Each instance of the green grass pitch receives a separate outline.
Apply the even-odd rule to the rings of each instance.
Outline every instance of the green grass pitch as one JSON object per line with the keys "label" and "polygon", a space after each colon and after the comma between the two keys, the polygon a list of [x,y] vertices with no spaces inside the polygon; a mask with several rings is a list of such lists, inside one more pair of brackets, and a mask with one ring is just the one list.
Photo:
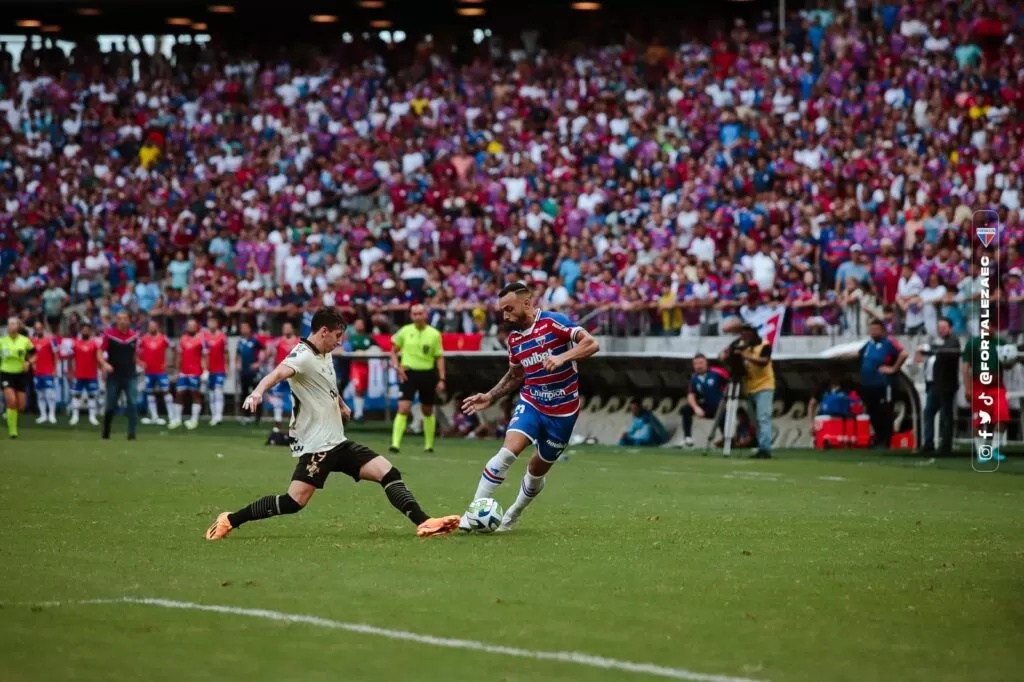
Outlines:
{"label": "green grass pitch", "polygon": [[[389,506],[379,487],[335,476],[301,514],[248,525],[217,544],[201,538],[218,511],[238,509],[256,497],[285,490],[294,463],[286,449],[262,446],[264,433],[231,424],[184,433],[143,426],[137,442],[99,440],[97,431],[24,427],[21,441],[0,441],[0,680],[7,682],[86,680],[202,681],[367,680],[639,681],[659,679],[648,672],[594,667],[571,661],[525,658],[244,615],[123,603],[85,604],[84,600],[149,597],[309,616],[443,638],[457,638],[534,652],[574,652],[669,668],[681,679],[749,679],[775,682],[1006,681],[1020,679],[1024,607],[1023,461],[1009,462],[999,474],[973,474],[966,459],[936,462],[861,453],[782,453],[773,461],[700,457],[698,453],[577,448],[549,474],[547,487],[511,535],[416,539],[411,525]],[[391,457],[429,514],[462,512],[497,441],[440,441],[435,455],[423,454],[419,437],[408,437],[401,454]],[[513,498],[524,466],[519,462],[497,496],[506,506]],[[383,452],[383,436],[355,433]]]}

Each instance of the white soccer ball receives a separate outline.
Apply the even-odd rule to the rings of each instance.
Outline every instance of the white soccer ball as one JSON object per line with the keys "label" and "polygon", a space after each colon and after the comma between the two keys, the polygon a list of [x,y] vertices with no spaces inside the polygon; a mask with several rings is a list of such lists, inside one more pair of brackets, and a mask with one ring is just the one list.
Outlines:
{"label": "white soccer ball", "polygon": [[1007,368],[1011,367],[1017,363],[1018,359],[1018,350],[1016,346],[1011,344],[1003,344],[998,347],[997,352],[1001,366]]}
{"label": "white soccer ball", "polygon": [[472,532],[487,533],[494,532],[501,524],[504,510],[499,502],[491,498],[478,498],[471,503],[465,515]]}

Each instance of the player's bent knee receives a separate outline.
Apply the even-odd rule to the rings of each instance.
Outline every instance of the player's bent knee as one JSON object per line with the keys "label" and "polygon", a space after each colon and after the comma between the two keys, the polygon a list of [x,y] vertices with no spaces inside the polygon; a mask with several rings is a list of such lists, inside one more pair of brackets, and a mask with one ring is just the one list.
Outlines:
{"label": "player's bent knee", "polygon": [[524,433],[514,431],[507,431],[505,437],[502,447],[509,451],[517,457],[528,447],[533,443]]}
{"label": "player's bent knee", "polygon": [[293,481],[289,486],[286,496],[293,500],[299,507],[300,509],[306,506],[317,488],[307,483],[300,481]]}
{"label": "player's bent knee", "polygon": [[[290,494],[280,495],[278,499],[278,505],[281,514],[293,514],[302,510],[305,506],[305,502],[301,503],[293,498]],[[305,501],[308,502],[308,497]]]}
{"label": "player's bent knee", "polygon": [[359,476],[360,480],[383,483],[383,479],[392,471],[398,472],[387,459],[379,455],[368,462],[361,467],[359,471]]}
{"label": "player's bent knee", "polygon": [[383,487],[387,487],[391,483],[401,480],[401,472],[395,467],[391,466],[389,470],[380,478],[379,482]]}
{"label": "player's bent knee", "polygon": [[544,476],[549,472],[554,462],[549,462],[540,457],[538,454],[533,454],[528,463],[527,469],[530,474],[536,477]]}

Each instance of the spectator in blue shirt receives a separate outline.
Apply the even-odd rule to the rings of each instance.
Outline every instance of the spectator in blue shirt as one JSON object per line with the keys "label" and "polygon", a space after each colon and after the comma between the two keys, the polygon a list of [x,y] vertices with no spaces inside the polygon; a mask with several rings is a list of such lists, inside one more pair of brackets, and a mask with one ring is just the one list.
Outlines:
{"label": "spectator in blue shirt", "polygon": [[634,400],[630,406],[631,413],[633,417],[627,431],[620,437],[619,445],[645,446],[657,446],[667,442],[668,436],[666,429],[652,412],[645,410],[639,400]]}
{"label": "spectator in blue shirt", "polygon": [[682,419],[684,435],[684,446],[693,447],[692,429],[694,416],[713,419],[716,415],[720,403],[729,379],[727,371],[719,367],[710,367],[707,358],[702,354],[698,353],[693,360],[693,374],[690,380],[687,402],[682,409]]}
{"label": "spectator in blue shirt", "polygon": [[869,331],[870,337],[858,353],[860,364],[860,396],[875,432],[875,449],[889,449],[893,430],[892,393],[893,378],[900,370],[908,355],[901,345],[887,334],[883,321],[876,318],[869,323]]}
{"label": "spectator in blue shirt", "polygon": [[134,290],[134,294],[138,306],[141,311],[147,313],[153,308],[160,297],[161,293],[159,285],[150,281],[149,276],[145,274],[141,274]]}

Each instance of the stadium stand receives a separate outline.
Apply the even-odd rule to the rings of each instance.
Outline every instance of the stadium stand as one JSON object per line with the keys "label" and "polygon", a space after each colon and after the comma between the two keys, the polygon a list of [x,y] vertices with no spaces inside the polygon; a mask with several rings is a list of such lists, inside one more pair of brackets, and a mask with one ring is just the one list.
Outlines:
{"label": "stadium stand", "polygon": [[1021,332],[1022,272],[1020,206],[1023,151],[1021,5],[998,1],[861,4],[792,13],[780,42],[775,17],[740,22],[706,39],[643,43],[623,35],[604,43],[545,46],[534,36],[478,36],[486,49],[457,61],[441,40],[408,37],[405,58],[396,65],[388,43],[351,36],[332,47],[266,56],[190,41],[150,52],[80,40],[67,52],[46,39],[0,55],[0,166],[4,199],[0,211],[0,305],[30,323],[40,316],[62,334],[73,334],[84,318],[102,326],[120,309],[159,319],[175,334],[189,316],[217,310],[233,328],[244,318],[270,333],[321,304],[335,303],[381,332],[403,322],[409,304],[423,301],[444,331],[493,333],[495,291],[513,278],[532,282],[545,307],[570,311],[594,330],[621,335],[711,334],[744,306],[787,305],[784,334],[862,334],[867,316],[884,317],[897,332],[932,332],[940,314],[967,332],[966,306],[979,296],[976,263],[971,263],[975,211],[992,208],[1004,226],[998,240],[1004,333]]}

